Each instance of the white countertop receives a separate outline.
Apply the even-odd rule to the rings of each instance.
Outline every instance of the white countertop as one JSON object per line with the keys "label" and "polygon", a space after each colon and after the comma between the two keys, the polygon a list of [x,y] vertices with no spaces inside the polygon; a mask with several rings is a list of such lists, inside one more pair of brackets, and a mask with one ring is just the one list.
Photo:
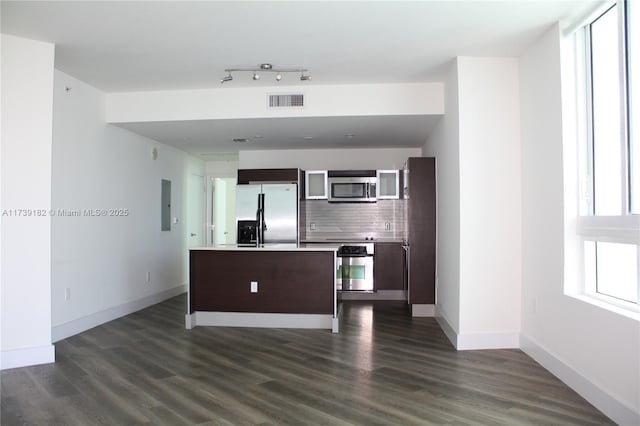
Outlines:
{"label": "white countertop", "polygon": [[357,243],[372,244],[377,242],[394,243],[403,243],[403,238],[378,238],[373,240],[357,239],[344,238],[344,239],[335,238],[327,239],[315,239],[311,239],[301,240],[301,243],[314,244],[336,244],[340,245],[346,243]]}
{"label": "white countertop", "polygon": [[226,251],[335,251],[339,248],[340,244],[308,244],[302,243],[297,245],[293,243],[285,243],[281,244],[266,244],[260,247],[250,246],[239,246],[235,244],[219,245],[189,248],[189,250],[203,250]]}

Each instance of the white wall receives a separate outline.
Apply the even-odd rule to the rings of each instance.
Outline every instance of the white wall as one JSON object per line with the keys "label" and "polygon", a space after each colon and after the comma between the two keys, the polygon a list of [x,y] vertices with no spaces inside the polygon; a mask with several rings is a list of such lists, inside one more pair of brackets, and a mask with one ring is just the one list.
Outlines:
{"label": "white wall", "polygon": [[[215,89],[147,92],[113,93],[107,95],[106,121],[113,123],[156,121],[191,120],[245,118],[290,117],[347,116],[426,114],[443,114],[443,83],[431,83],[294,86],[239,88],[228,86]],[[305,97],[305,108],[267,108],[267,94],[280,94],[303,93]]]}
{"label": "white wall", "polygon": [[[2,34],[0,39],[1,49],[1,195],[1,338],[0,342],[1,354],[0,367],[3,369],[54,361],[54,348],[51,344],[50,247],[51,222],[48,213],[51,203],[51,161],[54,45]],[[38,212],[41,216],[17,217],[15,209],[24,209],[23,214]]]}
{"label": "white wall", "polygon": [[521,244],[520,163],[520,129],[518,63],[514,58],[490,58],[458,57],[447,75],[445,95],[446,114],[425,143],[422,153],[437,158],[438,221],[437,282],[437,316],[444,331],[458,349],[481,349],[519,347],[521,258],[519,252]]}
{"label": "white wall", "polygon": [[229,159],[231,160],[226,160],[206,161],[205,166],[206,176],[224,177],[237,177],[238,163],[238,159]]}
{"label": "white wall", "polygon": [[518,61],[512,58],[479,58],[463,57],[458,59],[460,142],[460,248],[461,286],[459,348],[517,347],[520,327],[521,257],[519,251],[521,244],[521,214],[520,121]]}
{"label": "white wall", "polygon": [[[52,315],[54,341],[63,338],[184,291],[187,277],[186,197],[189,174],[204,175],[204,163],[182,152],[104,122],[105,94],[89,85],[56,70],[55,76],[52,193],[52,206],[56,209],[81,212],[80,217],[54,217],[52,224]],[[170,231],[160,231],[160,198],[161,178],[172,181],[171,216],[179,219]],[[83,214],[83,209],[128,209],[127,216],[90,217]],[[157,161],[152,158],[152,148],[158,151]],[[70,290],[70,300],[65,300],[65,290]],[[147,283],[147,271],[151,279]]]}
{"label": "white wall", "polygon": [[[566,270],[562,259],[575,259],[574,248],[564,240],[564,214],[568,219],[577,215],[572,193],[563,200],[563,186],[572,185],[577,175],[567,175],[568,180],[563,183],[563,116],[562,93],[576,81],[570,74],[564,84],[561,78],[561,58],[572,58],[572,51],[561,50],[560,30],[556,25],[520,57],[520,78],[522,125],[522,295],[522,348],[547,368],[566,382],[606,414],[620,424],[640,424],[640,326],[637,321],[564,294],[564,287],[576,288],[577,264],[569,262]],[[578,157],[567,150],[566,166],[575,169],[570,163]],[[565,125],[572,126],[572,122],[565,117]],[[566,144],[574,143],[567,139]]]}
{"label": "white wall", "polygon": [[277,150],[243,151],[239,153],[239,169],[264,168],[299,168],[308,170],[341,169],[402,169],[408,157],[416,157],[421,156],[421,148],[399,148],[395,149],[326,149],[304,150]]}
{"label": "white wall", "polygon": [[[458,79],[457,60],[453,60],[447,74],[445,84],[445,114],[435,127],[425,144],[422,151],[423,156],[429,156],[436,157],[437,209],[437,238],[436,315],[450,338],[455,341],[455,336],[459,331],[460,301],[460,203],[459,124]],[[439,318],[445,319],[444,324]]]}

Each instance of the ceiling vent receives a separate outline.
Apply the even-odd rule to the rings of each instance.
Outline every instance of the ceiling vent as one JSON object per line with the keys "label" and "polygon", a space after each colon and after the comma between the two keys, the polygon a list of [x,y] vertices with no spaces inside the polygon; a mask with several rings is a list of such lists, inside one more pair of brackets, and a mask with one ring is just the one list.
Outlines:
{"label": "ceiling vent", "polygon": [[279,94],[277,95],[268,95],[268,104],[270,108],[287,107],[304,107],[304,94]]}

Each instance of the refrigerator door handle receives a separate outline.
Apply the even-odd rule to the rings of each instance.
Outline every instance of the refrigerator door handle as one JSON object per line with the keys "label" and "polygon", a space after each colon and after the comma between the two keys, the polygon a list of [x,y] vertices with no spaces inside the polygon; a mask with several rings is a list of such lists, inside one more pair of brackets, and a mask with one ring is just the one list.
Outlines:
{"label": "refrigerator door handle", "polygon": [[256,245],[260,246],[264,244],[264,236],[265,224],[264,220],[265,214],[265,204],[264,202],[265,194],[259,192],[258,197],[258,209],[256,215]]}
{"label": "refrigerator door handle", "polygon": [[262,201],[261,205],[262,209],[262,221],[261,226],[262,224],[262,230],[264,236],[264,231],[268,230],[267,229],[265,218],[265,212],[266,198],[266,194],[263,193],[262,195],[261,193]]}

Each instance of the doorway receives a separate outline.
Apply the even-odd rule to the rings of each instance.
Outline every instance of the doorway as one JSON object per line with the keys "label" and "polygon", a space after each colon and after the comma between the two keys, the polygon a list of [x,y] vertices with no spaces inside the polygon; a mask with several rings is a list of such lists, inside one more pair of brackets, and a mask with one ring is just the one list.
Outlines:
{"label": "doorway", "polygon": [[207,217],[208,221],[207,244],[214,245],[236,244],[236,191],[237,177],[208,177],[207,204],[208,209]]}
{"label": "doorway", "polygon": [[205,243],[205,222],[204,218],[205,212],[204,206],[205,198],[205,191],[204,176],[200,175],[190,174],[188,184],[187,241],[187,247],[202,247]]}

